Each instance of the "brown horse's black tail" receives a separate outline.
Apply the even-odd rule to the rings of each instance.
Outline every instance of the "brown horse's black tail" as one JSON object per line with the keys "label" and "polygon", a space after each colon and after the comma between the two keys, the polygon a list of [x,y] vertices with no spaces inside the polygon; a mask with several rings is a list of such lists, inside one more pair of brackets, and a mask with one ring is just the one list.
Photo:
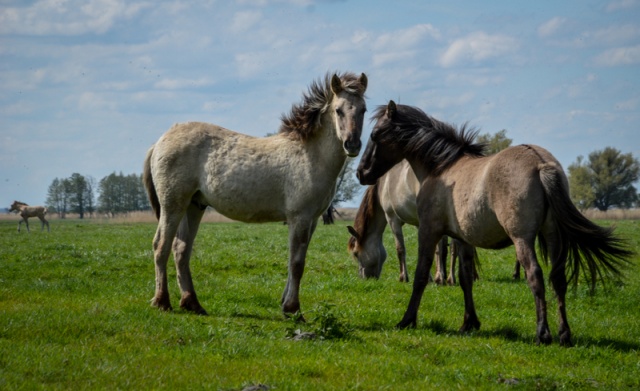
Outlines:
{"label": "brown horse's black tail", "polygon": [[159,201],[153,180],[151,172],[151,168],[150,163],[154,148],[153,145],[148,151],[144,162],[143,173],[143,182],[146,189],[149,201],[152,208],[155,214],[157,219],[159,219],[161,210]]}
{"label": "brown horse's black tail", "polygon": [[[605,228],[594,223],[585,217],[570,200],[567,181],[561,167],[554,163],[544,163],[539,167],[541,181],[545,191],[547,201],[552,213],[558,235],[559,257],[558,262],[554,263],[551,272],[551,279],[556,273],[564,272],[569,283],[577,284],[580,274],[584,275],[589,281],[592,292],[598,279],[604,281],[605,277],[612,277],[618,279],[622,276],[622,270],[630,265],[630,257],[635,254],[627,248],[625,241],[614,235],[613,228]],[[545,260],[547,256],[546,241],[541,237],[539,241]]]}

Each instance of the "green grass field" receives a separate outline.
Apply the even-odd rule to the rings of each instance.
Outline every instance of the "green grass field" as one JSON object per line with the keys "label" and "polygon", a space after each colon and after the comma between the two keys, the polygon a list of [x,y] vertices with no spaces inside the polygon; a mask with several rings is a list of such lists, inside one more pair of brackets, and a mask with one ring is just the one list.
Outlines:
{"label": "green grass field", "polygon": [[[40,232],[35,220],[31,234],[16,232],[16,221],[0,221],[0,389],[191,389],[238,390],[261,383],[274,390],[479,389],[640,389],[640,278],[638,266],[628,272],[625,284],[599,285],[595,295],[590,295],[584,283],[568,296],[568,313],[576,347],[535,346],[535,313],[533,297],[525,283],[511,281],[515,250],[480,251],[481,271],[473,292],[482,326],[479,332],[460,336],[457,331],[462,322],[463,300],[460,288],[428,285],[423,299],[417,329],[395,330],[411,294],[411,284],[397,283],[398,269],[389,230],[384,238],[390,255],[380,281],[358,279],[355,264],[346,253],[346,223],[318,227],[309,251],[300,297],[307,324],[295,323],[282,317],[279,304],[287,273],[287,227],[281,224],[206,223],[201,227],[191,264],[198,296],[210,316],[196,316],[179,310],[164,313],[148,305],[155,289],[151,245],[155,224],[106,224],[51,219],[51,233]],[[617,233],[626,238],[635,252],[640,250],[640,220],[617,221]],[[415,228],[406,228],[411,278],[417,251]],[[548,293],[550,324],[554,334],[557,330],[556,307],[552,292]],[[174,308],[178,307],[179,296],[174,269],[171,264],[170,284]],[[316,333],[315,340],[293,340],[297,330]]]}

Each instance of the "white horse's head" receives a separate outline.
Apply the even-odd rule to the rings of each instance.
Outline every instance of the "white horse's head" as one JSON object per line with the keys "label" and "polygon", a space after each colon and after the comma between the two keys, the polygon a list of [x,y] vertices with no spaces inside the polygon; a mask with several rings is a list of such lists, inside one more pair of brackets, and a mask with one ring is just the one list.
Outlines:
{"label": "white horse's head", "polygon": [[345,153],[350,157],[354,157],[358,155],[362,145],[361,140],[361,136],[364,119],[364,115],[366,111],[366,103],[364,97],[368,82],[366,75],[363,72],[360,77],[348,77],[354,75],[348,74],[343,76],[342,78],[334,74],[331,80],[331,89],[333,96],[327,111],[333,116],[336,131],[338,137],[342,142]]}

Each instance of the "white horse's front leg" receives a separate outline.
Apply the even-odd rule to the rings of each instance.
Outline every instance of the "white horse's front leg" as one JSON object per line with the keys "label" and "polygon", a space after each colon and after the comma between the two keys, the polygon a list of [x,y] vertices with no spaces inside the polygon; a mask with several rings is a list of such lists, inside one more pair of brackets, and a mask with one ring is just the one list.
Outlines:
{"label": "white horse's front leg", "polygon": [[287,283],[282,298],[282,310],[285,315],[295,314],[300,311],[299,292],[300,284],[304,271],[306,255],[309,243],[318,221],[314,218],[311,222],[307,220],[297,221],[288,221],[289,225],[289,255],[288,276]]}

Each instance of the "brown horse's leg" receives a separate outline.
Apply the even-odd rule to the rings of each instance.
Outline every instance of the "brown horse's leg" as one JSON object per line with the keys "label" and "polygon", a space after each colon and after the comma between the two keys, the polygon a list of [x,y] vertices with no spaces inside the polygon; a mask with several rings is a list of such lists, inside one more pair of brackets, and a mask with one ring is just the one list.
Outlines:
{"label": "brown horse's leg", "polygon": [[30,233],[29,223],[28,222],[28,218],[26,216],[22,216],[22,220],[20,220],[18,228],[18,232],[20,232],[21,225],[23,220],[26,226],[27,232]]}
{"label": "brown horse's leg", "polygon": [[151,300],[151,304],[163,310],[172,310],[169,295],[166,266],[170,255],[173,239],[176,234],[177,228],[180,222],[180,213],[175,213],[171,216],[164,210],[162,210],[153,243],[155,268],[155,276],[156,286],[154,298]]}
{"label": "brown horse's leg", "polygon": [[423,293],[429,281],[429,273],[433,263],[436,244],[439,240],[440,236],[434,237],[427,230],[426,223],[419,226],[419,251],[414,280],[412,293],[408,307],[402,319],[395,327],[403,329],[411,326],[416,328],[417,322],[417,315]]}
{"label": "brown horse's leg", "polygon": [[45,216],[38,216],[41,222],[41,232],[42,230],[43,232],[45,224],[47,227],[49,233],[50,231],[50,229],[48,221],[43,217]]}
{"label": "brown horse's leg", "polygon": [[460,263],[459,272],[459,277],[460,285],[463,291],[465,305],[464,318],[463,323],[459,331],[462,333],[480,329],[480,323],[475,308],[472,291],[474,279],[474,265],[475,249],[471,246],[465,243],[460,242],[456,242],[456,246],[458,251],[458,258]]}
{"label": "brown horse's leg", "polygon": [[456,284],[455,275],[456,262],[458,261],[458,247],[455,239],[452,239],[450,245],[450,270],[449,275],[447,278],[447,285],[453,286]]}
{"label": "brown horse's leg", "polygon": [[542,270],[539,265],[536,256],[533,245],[534,240],[516,239],[514,242],[516,249],[517,259],[521,260],[527,277],[528,284],[535,298],[537,321],[536,343],[550,344],[552,339],[547,319],[547,313],[544,282]]}
{"label": "brown horse's leg", "polygon": [[401,282],[409,282],[408,272],[406,266],[406,250],[405,246],[403,233],[402,228],[402,224],[396,221],[390,219],[388,222],[390,226],[394,237],[397,255],[399,262],[400,273],[399,280]]}
{"label": "brown horse's leg", "polygon": [[444,285],[446,278],[446,266],[447,248],[448,240],[447,236],[443,236],[439,242],[436,248],[436,258],[437,256],[436,265],[436,273],[434,281],[438,285]]}
{"label": "brown horse's leg", "polygon": [[[288,277],[284,292],[281,299],[283,313],[288,316],[298,313],[300,311],[299,292],[300,284],[304,271],[306,255],[309,243],[317,225],[317,219],[308,220],[304,219],[288,219],[289,227],[289,254]],[[300,320],[305,321],[301,316]]]}
{"label": "brown horse's leg", "polygon": [[562,245],[558,242],[559,238],[556,234],[554,227],[548,228],[547,224],[544,234],[547,244],[552,266],[552,272],[550,275],[550,280],[557,297],[559,320],[559,341],[560,345],[569,347],[572,346],[571,332],[567,318],[566,307],[566,301],[567,283],[565,262],[567,254],[561,254]]}
{"label": "brown horse's leg", "polygon": [[572,346],[571,333],[567,318],[566,309],[566,302],[565,300],[567,288],[567,281],[564,268],[560,268],[557,273],[553,273],[550,277],[550,279],[557,297],[559,319],[559,341],[560,345],[569,347]]}
{"label": "brown horse's leg", "polygon": [[192,276],[190,270],[190,259],[194,242],[204,210],[194,204],[191,204],[181,222],[175,238],[173,242],[173,248],[174,256],[177,272],[177,278],[181,293],[180,307],[186,310],[202,315],[207,315],[206,310],[200,305],[193,285]]}

